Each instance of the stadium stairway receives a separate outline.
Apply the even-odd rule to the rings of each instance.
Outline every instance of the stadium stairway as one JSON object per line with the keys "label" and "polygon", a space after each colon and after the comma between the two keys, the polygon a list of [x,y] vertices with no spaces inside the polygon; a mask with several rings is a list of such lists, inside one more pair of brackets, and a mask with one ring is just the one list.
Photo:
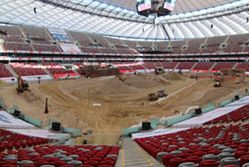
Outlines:
{"label": "stadium stairway", "polygon": [[49,69],[48,71],[45,67],[43,70],[51,77],[54,78],[54,77],[49,71]]}
{"label": "stadium stairway", "polygon": [[173,70],[175,71],[178,67],[180,65],[179,61],[174,68]]}
{"label": "stadium stairway", "polygon": [[9,64],[5,64],[5,68],[13,75],[11,76],[17,77],[18,75],[17,74]]}
{"label": "stadium stairway", "polygon": [[123,138],[122,147],[122,149],[120,150],[118,162],[117,161],[116,167],[164,167],[152,157],[148,154],[135,142],[130,138]]}
{"label": "stadium stairway", "polygon": [[209,69],[208,71],[211,72],[213,70],[217,63],[213,63],[213,64]]}
{"label": "stadium stairway", "polygon": [[198,63],[196,63],[191,67],[190,71],[191,71],[195,68]]}
{"label": "stadium stairway", "polygon": [[232,68],[232,69],[236,69],[236,68],[239,64],[240,63],[235,63],[235,64]]}

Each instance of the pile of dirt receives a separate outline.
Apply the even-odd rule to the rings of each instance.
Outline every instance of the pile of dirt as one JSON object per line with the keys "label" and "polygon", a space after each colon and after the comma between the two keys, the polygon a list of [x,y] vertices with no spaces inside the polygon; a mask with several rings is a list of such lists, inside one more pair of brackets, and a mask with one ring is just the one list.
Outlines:
{"label": "pile of dirt", "polygon": [[125,82],[123,82],[117,78],[115,78],[113,79],[107,80],[103,82],[103,84],[96,87],[95,87],[93,91],[96,93],[101,94],[107,95],[120,94],[129,94],[133,93],[137,91],[138,90]]}
{"label": "pile of dirt", "polygon": [[175,72],[170,72],[166,73],[163,75],[165,79],[172,81],[176,81],[183,80],[183,77],[179,74]]}
{"label": "pile of dirt", "polygon": [[131,86],[137,88],[143,89],[150,88],[151,88],[153,84],[154,87],[162,86],[170,84],[170,82],[159,76],[151,75],[140,75],[142,76],[131,77],[126,79],[125,82],[126,83],[127,83]]}

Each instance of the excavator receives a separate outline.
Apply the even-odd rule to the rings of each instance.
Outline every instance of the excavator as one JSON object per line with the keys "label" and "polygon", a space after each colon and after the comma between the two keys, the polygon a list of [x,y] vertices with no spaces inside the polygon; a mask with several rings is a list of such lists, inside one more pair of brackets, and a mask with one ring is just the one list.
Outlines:
{"label": "excavator", "polygon": [[18,87],[16,89],[18,94],[19,93],[23,93],[23,92],[28,90],[29,86],[27,82],[22,79],[21,76],[18,76],[17,79],[18,83]]}

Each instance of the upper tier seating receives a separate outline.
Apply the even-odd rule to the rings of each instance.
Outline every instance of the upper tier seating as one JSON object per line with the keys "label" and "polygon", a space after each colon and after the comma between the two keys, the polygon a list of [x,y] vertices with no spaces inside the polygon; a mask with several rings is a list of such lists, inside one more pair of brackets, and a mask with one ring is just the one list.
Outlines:
{"label": "upper tier seating", "polygon": [[249,38],[248,34],[243,34],[241,35],[236,35],[230,36],[228,42],[227,40],[228,45],[227,46],[224,50],[224,52],[241,52],[243,48],[243,43],[249,40]]}
{"label": "upper tier seating", "polygon": [[182,53],[183,49],[182,51],[184,45],[186,44],[186,41],[174,41],[173,43],[172,41],[170,47],[168,47],[168,51],[169,51],[175,54],[179,54]]}
{"label": "upper tier seating", "polygon": [[4,64],[0,64],[0,78],[3,78],[12,77],[12,74],[5,68]]}
{"label": "upper tier seating", "polygon": [[224,43],[224,42],[226,38],[226,36],[224,37],[216,37],[208,38],[208,39],[205,45],[205,48],[202,49],[202,53],[214,53],[220,50],[220,48],[219,48],[222,43]]}
{"label": "upper tier seating", "polygon": [[36,44],[31,45],[33,46],[34,50],[41,52],[62,52],[62,51],[58,46],[54,45],[44,45],[38,44],[40,45]]}
{"label": "upper tier seating", "polygon": [[[101,35],[79,32],[68,32],[69,37],[72,38],[72,41],[77,41],[77,45],[82,51],[86,53],[113,54],[134,54],[138,53],[135,50],[143,51],[148,50],[152,50],[165,51],[174,54],[183,54],[214,53],[218,52],[220,53],[245,52],[249,50],[248,48],[249,34],[236,35],[228,36],[207,38],[197,39],[187,39],[183,41],[157,42],[133,41],[116,39],[105,37]],[[47,29],[43,28],[27,26],[16,27],[12,26],[0,26],[0,30],[7,33],[9,35],[0,34],[0,38],[5,40],[4,46],[5,50],[38,51],[61,52],[60,46],[53,43],[53,39],[51,35]]]}
{"label": "upper tier seating", "polygon": [[9,151],[5,153],[0,153],[0,167],[8,167],[17,166],[18,164],[22,167],[39,167],[45,165],[52,167],[79,167],[77,166],[84,167],[114,167],[118,156],[119,148],[115,146],[102,146],[104,145],[96,146],[57,146],[46,145],[42,146],[36,146],[32,148],[26,149],[21,149],[17,151]]}
{"label": "upper tier seating", "polygon": [[[222,167],[226,165],[232,165],[241,166],[249,161],[249,124],[244,125],[217,126],[209,127],[194,128],[182,131],[171,134],[162,135],[151,137],[136,139],[134,140],[151,155],[155,158],[163,163],[167,167],[178,167],[179,164],[186,162],[191,162],[195,164],[199,164],[199,167],[217,167],[221,164]],[[232,157],[229,161],[226,157]]]}
{"label": "upper tier seating", "polygon": [[138,45],[137,41],[131,41],[125,40],[123,41],[125,45],[126,44],[129,48],[136,48],[137,44]]}
{"label": "upper tier seating", "polygon": [[4,39],[8,42],[23,42],[24,40],[24,36],[23,36],[20,28],[19,27],[7,26],[0,26],[0,30],[3,32],[6,32],[7,36],[2,34],[0,34],[0,38]]}
{"label": "upper tier seating", "polygon": [[106,39],[109,43],[111,45],[116,47],[117,48],[122,47],[120,48],[125,47],[125,45],[121,40],[113,38],[106,38]]}
{"label": "upper tier seating", "polygon": [[110,45],[107,40],[103,37],[99,35],[91,34],[88,35],[91,40],[91,42],[92,40],[94,45],[95,43],[98,47],[102,47],[106,48],[111,47],[108,45]]}
{"label": "upper tier seating", "polygon": [[247,106],[244,106],[230,113],[219,117],[209,121],[205,123],[205,125],[214,124],[230,123],[231,122],[243,121],[249,119],[249,105],[245,105]]}
{"label": "upper tier seating", "polygon": [[83,33],[77,32],[68,32],[72,37],[75,41],[77,41],[80,45],[81,46],[84,48],[90,47],[92,45],[90,45],[92,42],[88,36],[88,35]]}
{"label": "upper tier seating", "polygon": [[26,43],[13,43],[5,42],[4,44],[4,48],[7,50],[12,50],[17,52],[18,51],[33,51],[33,50],[30,44]]}
{"label": "upper tier seating", "polygon": [[153,46],[153,43],[151,42],[140,42],[139,40],[138,44],[139,43],[137,46],[138,49],[141,50],[152,50]]}
{"label": "upper tier seating", "polygon": [[190,40],[187,45],[189,46],[185,49],[184,49],[182,53],[191,54],[200,53],[201,51],[201,45],[204,43],[205,39],[192,39],[194,40]]}
{"label": "upper tier seating", "polygon": [[25,27],[21,27],[27,38],[28,39],[29,39],[33,42],[31,43],[47,44],[51,44],[51,36],[50,36],[45,28],[34,27],[24,26]]}
{"label": "upper tier seating", "polygon": [[[48,143],[48,139],[45,139],[36,137],[32,137],[24,135],[11,132],[6,130],[0,129],[0,153],[7,149],[8,150],[16,149],[16,150],[20,148],[30,147],[32,146],[44,144]],[[1,160],[1,155],[0,158]]]}
{"label": "upper tier seating", "polygon": [[162,51],[166,51],[167,48],[169,44],[169,42],[155,42],[154,45],[157,50]]}

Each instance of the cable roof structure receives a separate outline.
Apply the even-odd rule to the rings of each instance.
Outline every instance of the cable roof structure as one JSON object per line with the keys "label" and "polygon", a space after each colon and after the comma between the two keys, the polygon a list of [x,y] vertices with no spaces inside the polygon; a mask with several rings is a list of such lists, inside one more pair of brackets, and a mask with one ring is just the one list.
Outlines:
{"label": "cable roof structure", "polygon": [[149,40],[161,40],[194,38],[198,38],[229,35],[249,33],[249,26],[248,19],[249,15],[248,8],[249,0],[209,0],[205,1],[201,0],[178,0],[176,4],[176,8],[172,15],[157,18],[151,17],[146,17],[138,15],[135,10],[135,0],[103,0],[99,1],[93,0],[1,0],[0,5],[0,23],[7,25],[28,25],[42,27],[64,29],[71,31],[76,31],[100,34],[117,38]]}

